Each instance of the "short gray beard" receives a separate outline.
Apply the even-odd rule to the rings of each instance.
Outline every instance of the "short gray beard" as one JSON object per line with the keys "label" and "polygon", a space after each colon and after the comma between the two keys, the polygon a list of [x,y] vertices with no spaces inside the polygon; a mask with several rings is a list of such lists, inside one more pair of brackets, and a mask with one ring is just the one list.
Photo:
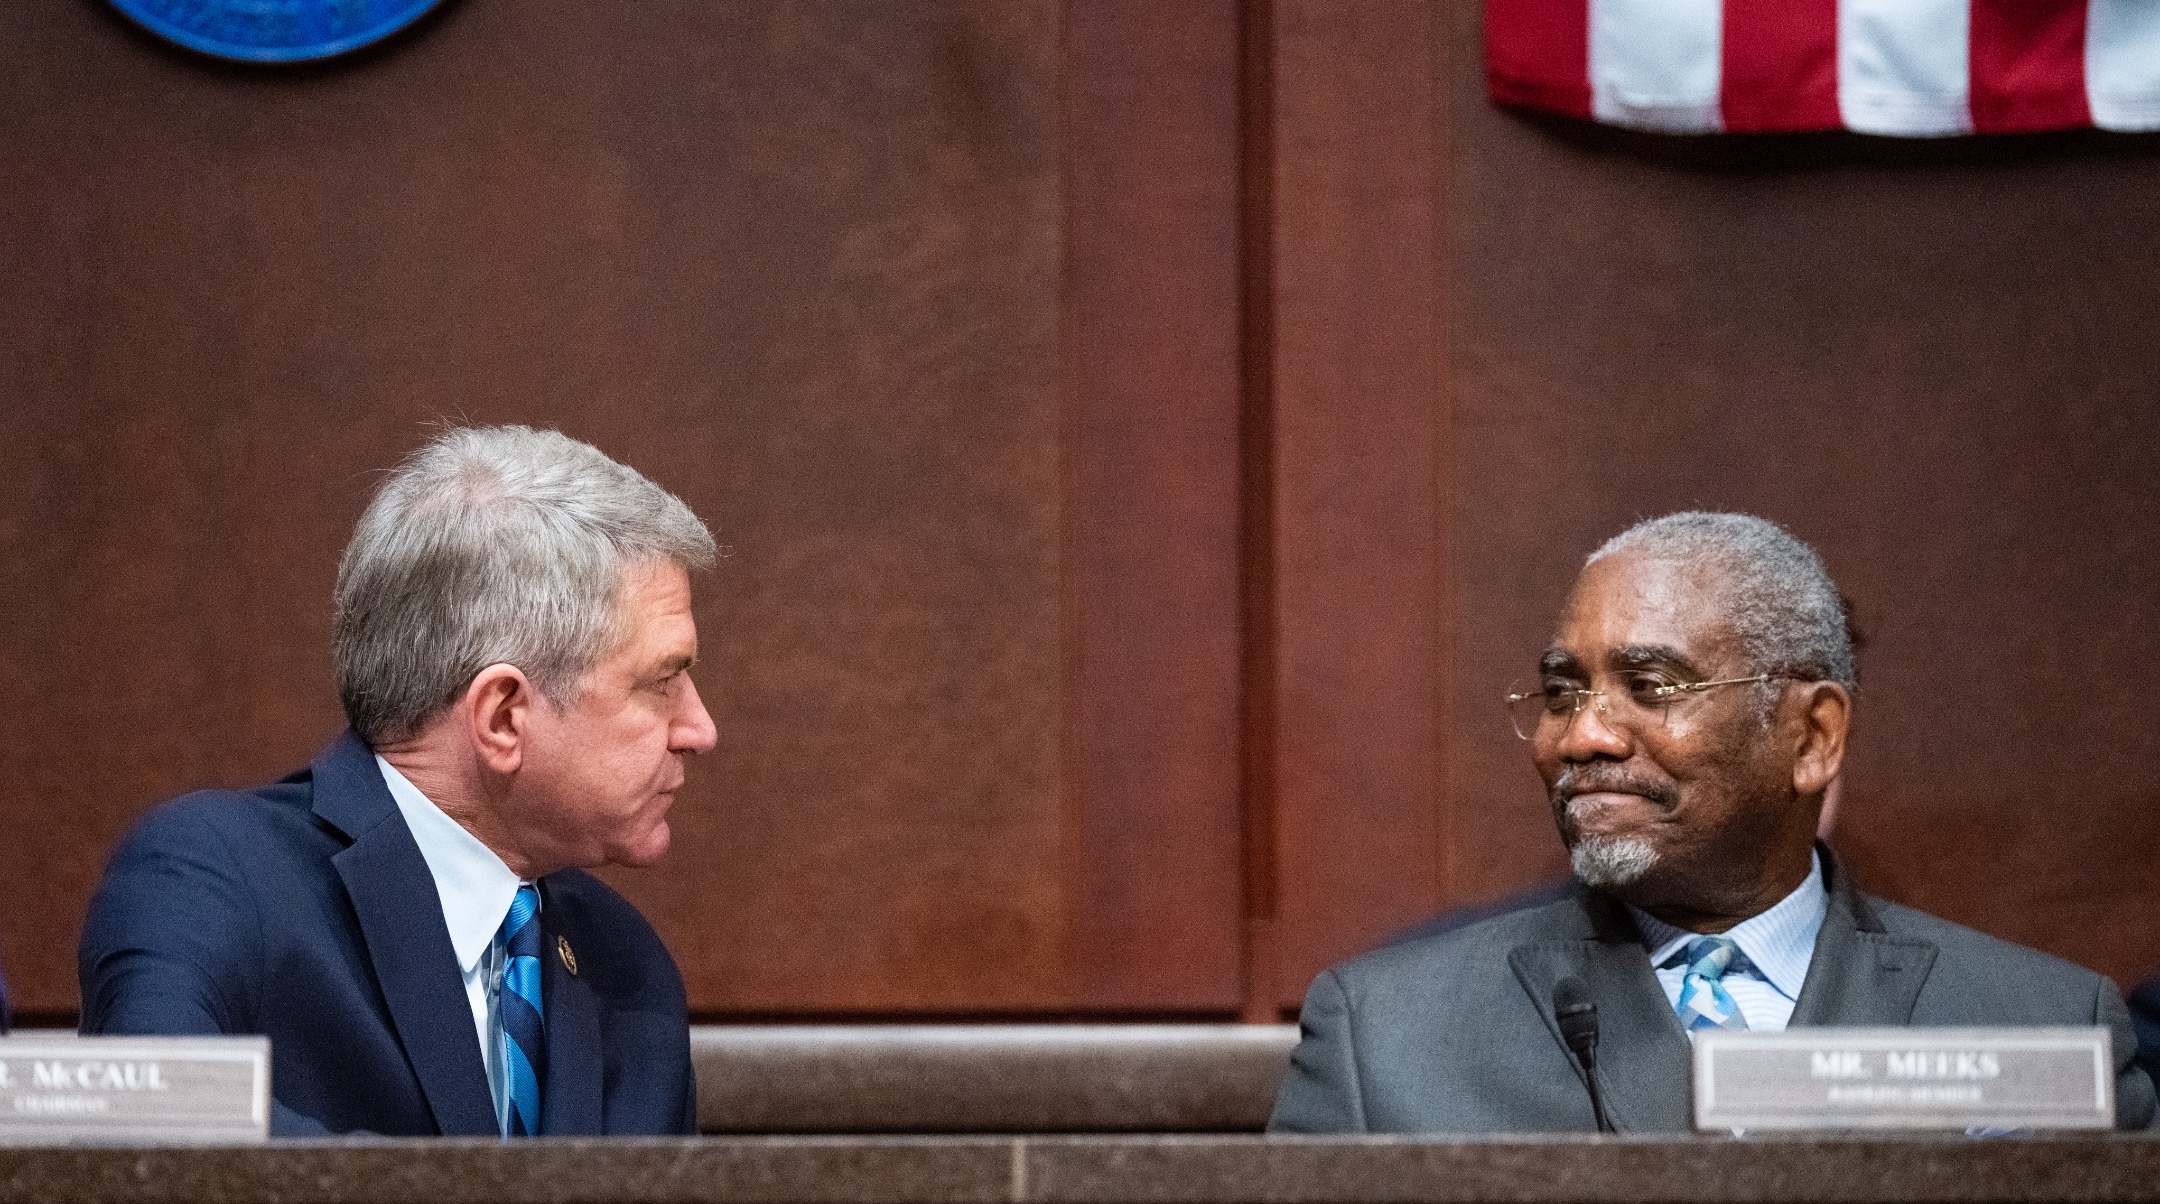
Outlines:
{"label": "short gray beard", "polygon": [[1657,864],[1657,851],[1646,841],[1635,837],[1613,838],[1592,836],[1579,840],[1570,851],[1571,866],[1575,876],[1586,885],[1601,888],[1627,885],[1638,880]]}

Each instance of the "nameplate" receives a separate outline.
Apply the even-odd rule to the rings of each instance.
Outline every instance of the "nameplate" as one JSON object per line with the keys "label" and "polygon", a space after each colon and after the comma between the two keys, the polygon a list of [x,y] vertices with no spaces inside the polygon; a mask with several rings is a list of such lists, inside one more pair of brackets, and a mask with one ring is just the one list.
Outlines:
{"label": "nameplate", "polygon": [[2109,1129],[2114,1125],[2114,1072],[2108,1028],[1867,1028],[1807,1027],[1778,1032],[1700,1032],[1694,1042],[1695,1128],[1704,1131],[1830,1129]]}
{"label": "nameplate", "polygon": [[11,1143],[104,1140],[228,1143],[266,1141],[270,1095],[268,1037],[81,1037],[61,1033],[0,1036],[0,1140]]}

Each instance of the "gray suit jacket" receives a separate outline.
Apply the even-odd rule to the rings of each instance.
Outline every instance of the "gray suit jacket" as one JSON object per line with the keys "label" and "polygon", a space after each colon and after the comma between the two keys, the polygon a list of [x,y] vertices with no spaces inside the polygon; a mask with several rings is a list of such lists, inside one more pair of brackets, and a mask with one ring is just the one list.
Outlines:
{"label": "gray suit jacket", "polygon": [[[1491,1132],[1596,1131],[1585,1077],[1559,1035],[1552,1003],[1555,982],[1573,974],[1587,985],[1600,1019],[1598,1071],[1612,1124],[1621,1132],[1688,1131],[1691,1127],[1691,1045],[1649,964],[1647,950],[1626,907],[1599,892],[1579,889],[1571,898],[1494,918],[1461,930],[1375,951],[1322,972],[1305,998],[1301,1041],[1282,1082],[1269,1128],[1278,1132]],[[2146,1128],[2155,1111],[2154,1085],[2131,1061],[2136,1045],[2124,1004],[2112,982],[2095,972],[1857,892],[1824,849],[1828,907],[1791,1025],[2105,1025],[2113,1029],[2119,1127]]]}

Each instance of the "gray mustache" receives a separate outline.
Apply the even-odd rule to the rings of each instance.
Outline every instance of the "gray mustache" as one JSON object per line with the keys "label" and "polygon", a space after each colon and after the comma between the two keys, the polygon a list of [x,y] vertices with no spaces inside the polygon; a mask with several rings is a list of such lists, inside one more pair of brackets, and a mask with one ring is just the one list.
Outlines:
{"label": "gray mustache", "polygon": [[1593,763],[1568,767],[1553,784],[1550,795],[1552,805],[1556,811],[1564,814],[1569,800],[1577,794],[1606,792],[1636,794],[1668,810],[1676,801],[1676,794],[1669,785],[1636,777],[1609,765]]}

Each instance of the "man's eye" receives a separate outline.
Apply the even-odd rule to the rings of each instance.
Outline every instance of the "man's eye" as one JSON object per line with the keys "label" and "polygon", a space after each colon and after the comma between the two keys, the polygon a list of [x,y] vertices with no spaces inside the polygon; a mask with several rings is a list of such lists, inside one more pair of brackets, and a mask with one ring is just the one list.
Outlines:
{"label": "man's eye", "polygon": [[1625,686],[1632,699],[1640,703],[1667,702],[1677,693],[1674,683],[1657,674],[1630,674],[1625,680]]}
{"label": "man's eye", "polygon": [[1543,685],[1542,694],[1546,709],[1555,714],[1573,711],[1578,705],[1583,692],[1581,688],[1571,683],[1549,682]]}

